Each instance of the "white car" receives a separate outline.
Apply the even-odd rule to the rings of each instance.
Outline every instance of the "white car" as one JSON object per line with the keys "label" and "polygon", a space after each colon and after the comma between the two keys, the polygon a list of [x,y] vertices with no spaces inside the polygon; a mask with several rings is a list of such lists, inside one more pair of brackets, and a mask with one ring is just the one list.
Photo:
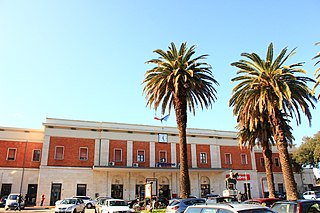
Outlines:
{"label": "white car", "polygon": [[[18,199],[19,193],[11,193],[13,194],[9,194],[8,198],[6,199],[5,210],[12,209],[10,210],[14,210],[18,209]],[[21,197],[20,208],[20,209],[24,209],[25,205],[25,204],[22,198]]]}
{"label": "white car", "polygon": [[82,199],[85,204],[85,207],[89,209],[94,208],[95,204],[96,204],[96,200],[93,199],[89,196],[73,196],[73,198],[78,198]]}
{"label": "white car", "polygon": [[230,203],[229,203],[227,204],[220,204],[202,205],[190,206],[186,209],[184,213],[200,213],[198,212],[205,213],[215,213],[222,212],[227,213],[225,212],[232,213],[275,213],[274,211],[269,208],[265,206],[253,204]]}
{"label": "white car", "polygon": [[127,202],[121,199],[108,199],[104,201],[103,205],[101,205],[101,209],[100,209],[99,213],[107,213],[120,212],[124,213],[125,212],[131,212]]}
{"label": "white car", "polygon": [[55,213],[64,213],[68,212],[73,213],[77,213],[79,212],[84,213],[85,209],[85,205],[82,199],[76,198],[66,198],[62,200],[61,201],[61,202],[56,203],[55,209]]}
{"label": "white car", "polygon": [[303,198],[305,199],[320,200],[320,191],[307,191],[303,193]]}

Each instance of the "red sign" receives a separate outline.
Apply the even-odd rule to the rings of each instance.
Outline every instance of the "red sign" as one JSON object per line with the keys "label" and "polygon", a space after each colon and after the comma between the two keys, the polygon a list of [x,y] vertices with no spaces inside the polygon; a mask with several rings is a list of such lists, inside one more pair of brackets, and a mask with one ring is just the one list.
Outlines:
{"label": "red sign", "polygon": [[[238,174],[237,180],[240,181],[245,181],[250,180],[250,174]],[[228,174],[227,173],[226,178],[229,178],[230,176],[230,174]]]}

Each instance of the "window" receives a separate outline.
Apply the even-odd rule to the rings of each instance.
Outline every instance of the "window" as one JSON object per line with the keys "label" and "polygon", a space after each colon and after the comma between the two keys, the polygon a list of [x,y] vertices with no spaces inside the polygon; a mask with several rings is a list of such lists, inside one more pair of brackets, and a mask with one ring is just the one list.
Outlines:
{"label": "window", "polygon": [[275,158],[274,160],[275,164],[276,167],[280,167],[280,163],[279,158]]}
{"label": "window", "polygon": [[283,193],[284,193],[284,187],[283,183],[278,183],[278,192]]}
{"label": "window", "polygon": [[40,150],[38,149],[37,149],[33,150],[33,152],[32,161],[37,162],[41,161],[40,160]]}
{"label": "window", "polygon": [[64,147],[62,146],[56,146],[55,149],[55,159],[58,160],[63,160],[64,158]]}
{"label": "window", "polygon": [[77,191],[76,195],[79,196],[86,196],[86,184],[77,184]]}
{"label": "window", "polygon": [[122,150],[120,149],[115,149],[114,152],[114,161],[121,162],[122,160]]}
{"label": "window", "polygon": [[88,160],[88,148],[86,147],[80,147],[80,154],[79,152],[80,157],[79,155],[80,160],[84,160],[84,161]]}
{"label": "window", "polygon": [[200,163],[202,164],[206,164],[207,162],[207,154],[205,153],[200,153]]}
{"label": "window", "polygon": [[243,153],[241,155],[241,164],[246,165],[248,164],[247,155]]}
{"label": "window", "polygon": [[260,164],[262,167],[266,167],[265,166],[264,158],[260,158]]}
{"label": "window", "polygon": [[160,162],[162,163],[166,163],[167,162],[166,157],[167,154],[166,151],[160,151],[159,155],[160,153]]}
{"label": "window", "polygon": [[140,162],[144,162],[145,160],[145,151],[143,150],[138,150],[137,157],[137,161]]}
{"label": "window", "polygon": [[7,155],[7,160],[12,161],[14,161],[16,158],[16,150],[18,149],[14,148],[8,148]]}
{"label": "window", "polygon": [[225,164],[232,164],[232,160],[231,155],[230,153],[225,153]]}

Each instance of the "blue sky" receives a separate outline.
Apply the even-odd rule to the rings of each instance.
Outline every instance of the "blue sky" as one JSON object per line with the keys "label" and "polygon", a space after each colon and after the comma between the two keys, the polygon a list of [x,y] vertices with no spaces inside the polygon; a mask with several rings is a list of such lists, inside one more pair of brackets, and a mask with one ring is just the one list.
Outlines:
{"label": "blue sky", "polygon": [[[189,46],[197,44],[196,55],[209,54],[207,62],[211,64],[213,73],[220,86],[216,88],[218,92],[218,98],[212,109],[204,110],[198,109],[194,117],[191,113],[188,118],[188,127],[222,130],[235,130],[236,120],[228,103],[234,85],[231,81],[237,70],[229,64],[239,60],[242,52],[255,52],[264,57],[268,44],[273,41],[276,54],[284,47],[291,49],[297,47],[297,54],[290,59],[289,63],[304,62],[309,77],[314,77],[314,63],[311,59],[320,49],[315,43],[320,41],[319,14],[320,0],[300,0],[266,1],[246,0],[240,1],[222,0],[177,1],[167,0],[158,1],[142,0],[67,1],[57,0],[43,1],[27,0],[0,0],[0,92],[0,126],[41,128],[46,117],[81,120],[131,123],[136,124],[176,126],[174,114],[163,124],[153,119],[154,115],[161,116],[160,112],[146,107],[146,100],[142,93],[144,74],[152,66],[145,64],[147,60],[158,57],[152,51],[159,48],[166,50],[172,41],[178,45],[186,41]],[[302,125],[298,127],[293,123],[295,143],[300,144],[302,136],[311,136],[320,130],[319,117],[320,109],[312,110],[313,119],[311,129],[305,117],[302,121]]]}

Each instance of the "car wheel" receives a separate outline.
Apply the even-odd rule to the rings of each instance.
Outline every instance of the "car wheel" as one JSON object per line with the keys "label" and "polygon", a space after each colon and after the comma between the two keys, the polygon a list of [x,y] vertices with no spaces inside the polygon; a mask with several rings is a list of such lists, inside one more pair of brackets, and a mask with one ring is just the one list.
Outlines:
{"label": "car wheel", "polygon": [[89,203],[85,206],[89,209],[90,209],[94,206],[90,203]]}

